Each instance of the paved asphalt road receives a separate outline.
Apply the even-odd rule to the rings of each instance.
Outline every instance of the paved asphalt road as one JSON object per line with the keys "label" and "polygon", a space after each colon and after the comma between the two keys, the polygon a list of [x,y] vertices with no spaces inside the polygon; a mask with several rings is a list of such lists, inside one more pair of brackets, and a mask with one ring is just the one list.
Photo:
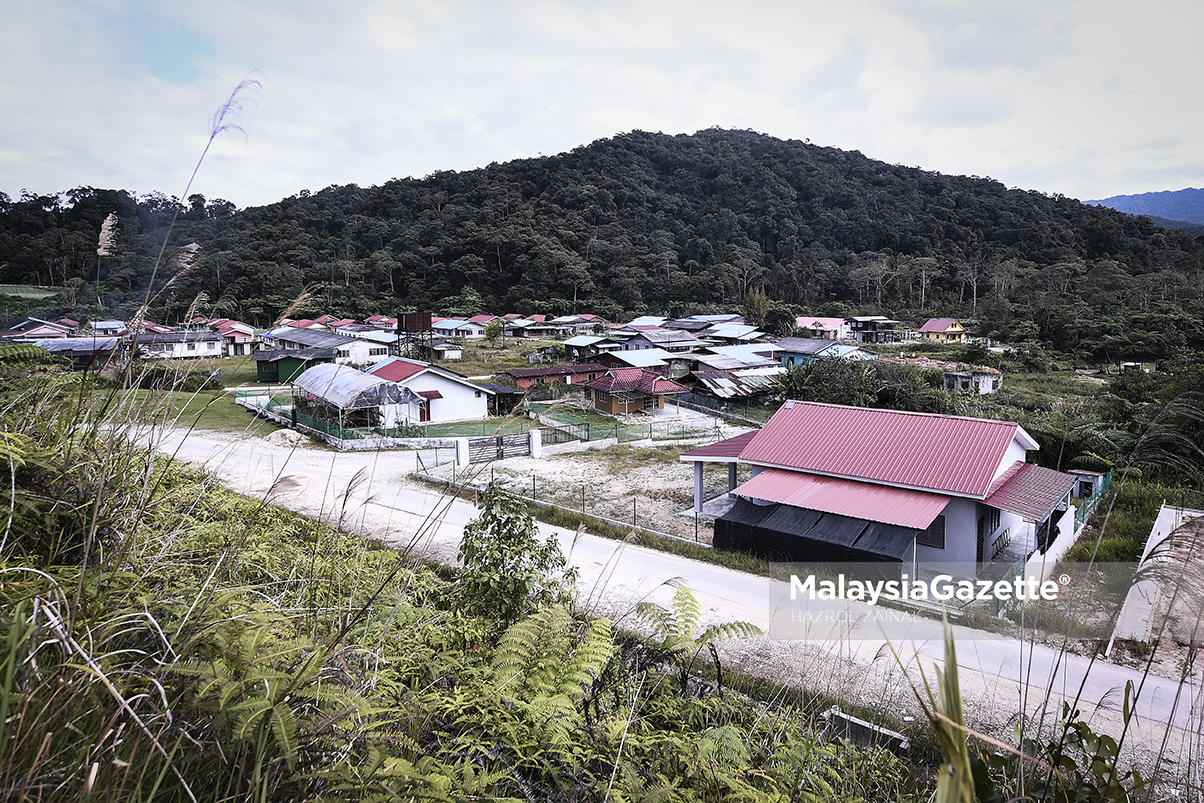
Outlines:
{"label": "paved asphalt road", "polygon": [[[348,526],[365,535],[452,564],[463,526],[477,514],[473,505],[441,496],[438,490],[407,478],[416,463],[412,452],[341,453],[305,446],[296,449],[272,445],[259,438],[193,431],[185,440],[173,433],[161,438],[160,450],[206,468],[232,489],[255,497],[271,492],[273,501],[303,513]],[[1012,714],[1022,708],[1039,717],[1043,703],[1052,699],[1043,721],[1056,721],[1060,713],[1059,698],[1079,699],[1078,707],[1097,730],[1118,734],[1120,702],[1127,681],[1141,688],[1136,725],[1128,742],[1146,762],[1169,732],[1168,755],[1185,762],[1191,739],[1182,737],[1199,729],[1200,680],[1188,683],[1150,675],[1143,680],[1140,669],[1058,651],[955,626],[959,671],[970,725],[1005,736],[1015,724]],[[830,691],[900,713],[918,714],[914,695],[905,684],[921,682],[915,667],[942,663],[941,623],[928,619],[890,624],[891,641],[899,652],[913,657],[903,678],[875,621],[863,621],[849,637],[849,622],[883,615],[883,610],[848,601],[836,625],[817,624],[809,631],[812,641],[758,639],[755,644],[727,644],[726,655],[747,671],[763,670],[772,679]],[[541,531],[557,538],[580,572],[579,589],[583,604],[615,619],[629,618],[636,602],[645,598],[666,604],[674,591],[667,582],[675,578],[693,590],[711,621],[743,620],[766,628],[784,584],[701,562],[541,525]]]}

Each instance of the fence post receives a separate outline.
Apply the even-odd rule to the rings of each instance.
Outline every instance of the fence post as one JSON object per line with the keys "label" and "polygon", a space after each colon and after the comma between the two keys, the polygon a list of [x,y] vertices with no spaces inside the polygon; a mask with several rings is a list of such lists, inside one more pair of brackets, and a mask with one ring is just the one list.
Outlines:
{"label": "fence post", "polygon": [[582,506],[582,512],[584,515],[586,511],[585,490],[585,486],[583,483],[581,492]]}
{"label": "fence post", "polygon": [[633,496],[633,527],[637,526],[637,520],[636,515],[637,517],[636,508],[637,501]]}
{"label": "fence post", "polygon": [[536,475],[534,472],[532,475],[532,500],[535,501],[536,499]]}

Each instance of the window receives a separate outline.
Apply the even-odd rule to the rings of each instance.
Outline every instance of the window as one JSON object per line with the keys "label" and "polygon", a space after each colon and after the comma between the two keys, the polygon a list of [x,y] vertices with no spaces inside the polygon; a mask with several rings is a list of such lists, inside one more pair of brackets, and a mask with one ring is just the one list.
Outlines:
{"label": "window", "polygon": [[349,349],[338,349],[336,353],[338,358],[348,358],[350,355]]}
{"label": "window", "polygon": [[387,356],[388,352],[388,348],[369,348],[369,356]]}
{"label": "window", "polygon": [[936,517],[926,530],[922,531],[917,534],[916,541],[917,545],[927,546],[941,549],[945,549],[945,517],[942,515]]}
{"label": "window", "polygon": [[610,397],[608,391],[597,390],[597,401],[603,403],[608,402]]}
{"label": "window", "polygon": [[643,400],[643,409],[648,410],[653,410],[658,408],[658,400],[656,396],[645,396]]}
{"label": "window", "polygon": [[481,391],[475,391],[474,394],[475,398],[480,398],[481,396]]}
{"label": "window", "polygon": [[194,343],[188,343],[187,346],[187,350],[191,351],[195,351],[196,349],[196,344]]}

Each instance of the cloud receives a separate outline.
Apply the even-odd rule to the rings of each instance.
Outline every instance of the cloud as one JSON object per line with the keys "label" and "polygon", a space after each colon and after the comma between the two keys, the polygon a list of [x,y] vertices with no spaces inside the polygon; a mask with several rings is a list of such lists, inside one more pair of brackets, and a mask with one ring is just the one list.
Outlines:
{"label": "cloud", "polygon": [[720,125],[862,151],[871,157],[943,171],[995,176],[1008,184],[1092,198],[1164,188],[1141,182],[1198,183],[1196,159],[1204,140],[1191,99],[1203,62],[1194,38],[1204,11],[1158,0],[1139,11],[1113,0],[1029,0],[987,5],[938,0],[853,0],[844,4],[750,0],[739,7],[711,0],[590,4],[555,0],[458,1],[358,0],[338,5],[309,0],[245,3],[223,0],[179,6],[130,0],[65,0],[59,3],[19,4],[8,10],[0,41],[11,63],[23,66],[0,77],[0,190],[52,192],[83,184],[179,194],[208,136],[207,120],[232,87],[253,69],[262,70],[263,90],[244,118],[245,135],[218,138],[193,190],[248,206],[337,183],[376,184],[385,180],[557,152],[634,128],[679,133]]}

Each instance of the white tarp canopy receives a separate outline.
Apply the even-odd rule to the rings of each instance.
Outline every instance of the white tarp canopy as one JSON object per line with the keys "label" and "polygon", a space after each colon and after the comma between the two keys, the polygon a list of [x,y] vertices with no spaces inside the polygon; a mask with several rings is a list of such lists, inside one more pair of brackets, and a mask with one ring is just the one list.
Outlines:
{"label": "white tarp canopy", "polygon": [[323,363],[311,367],[293,379],[293,385],[342,410],[361,409],[394,404],[419,404],[422,400],[414,392],[397,384],[346,366],[330,363]]}

